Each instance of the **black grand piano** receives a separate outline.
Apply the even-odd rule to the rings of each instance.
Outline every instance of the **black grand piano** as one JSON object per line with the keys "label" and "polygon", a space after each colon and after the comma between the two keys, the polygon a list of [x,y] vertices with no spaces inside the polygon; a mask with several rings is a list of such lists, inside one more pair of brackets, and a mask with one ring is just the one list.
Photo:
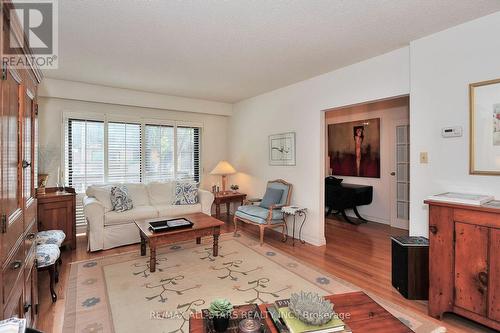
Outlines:
{"label": "black grand piano", "polygon": [[346,221],[353,224],[359,224],[349,219],[345,211],[347,209],[353,209],[354,213],[362,222],[368,221],[362,217],[357,210],[357,206],[371,204],[373,197],[373,187],[368,185],[361,185],[345,183],[342,183],[342,180],[332,176],[325,177],[325,207],[327,210],[326,217],[333,213],[336,214],[341,214]]}

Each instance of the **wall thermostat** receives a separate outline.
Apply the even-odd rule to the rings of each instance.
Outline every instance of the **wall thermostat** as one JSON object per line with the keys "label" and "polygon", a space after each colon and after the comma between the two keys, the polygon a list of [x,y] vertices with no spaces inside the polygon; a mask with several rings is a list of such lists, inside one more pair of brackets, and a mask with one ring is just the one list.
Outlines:
{"label": "wall thermostat", "polygon": [[441,133],[443,138],[462,137],[463,133],[463,128],[460,126],[456,126],[454,127],[448,127],[442,128]]}

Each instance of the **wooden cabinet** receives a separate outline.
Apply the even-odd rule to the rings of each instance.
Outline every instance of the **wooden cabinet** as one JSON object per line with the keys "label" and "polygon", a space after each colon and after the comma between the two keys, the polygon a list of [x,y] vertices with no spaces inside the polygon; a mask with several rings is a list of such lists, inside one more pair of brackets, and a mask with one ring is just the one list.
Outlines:
{"label": "wooden cabinet", "polygon": [[[35,247],[34,240],[37,230],[37,204],[35,196],[36,155],[37,107],[36,99],[37,87],[41,79],[40,71],[36,67],[14,68],[3,61],[0,86],[0,217],[0,319],[16,316],[26,318],[29,326],[36,326],[38,297],[37,290],[37,272],[35,260]],[[0,18],[2,51],[6,49],[11,39],[16,38],[19,42],[19,34],[10,30],[19,25],[16,19],[10,17],[12,6],[11,1],[2,1],[0,5],[2,8]],[[18,55],[25,56],[21,50]]]}
{"label": "wooden cabinet", "polygon": [[430,277],[429,300],[429,314],[434,317],[441,318],[444,312],[454,312],[500,331],[500,209],[488,206],[469,206],[429,201],[425,201],[430,205],[429,222],[429,271]]}
{"label": "wooden cabinet", "polygon": [[38,202],[38,228],[40,231],[45,230],[62,230],[67,235],[62,245],[66,245],[71,249],[76,249],[76,196],[74,188],[66,188],[65,192],[61,193],[57,193],[57,188],[46,188],[45,194],[40,194],[37,196]]}

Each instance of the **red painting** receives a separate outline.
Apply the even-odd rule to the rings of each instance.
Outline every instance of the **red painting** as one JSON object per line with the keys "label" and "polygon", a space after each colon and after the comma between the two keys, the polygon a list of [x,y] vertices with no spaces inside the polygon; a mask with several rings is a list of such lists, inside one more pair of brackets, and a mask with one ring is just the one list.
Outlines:
{"label": "red painting", "polygon": [[328,152],[330,160],[330,167],[333,171],[333,175],[380,178],[380,118],[376,118],[358,121],[333,124],[328,125]]}

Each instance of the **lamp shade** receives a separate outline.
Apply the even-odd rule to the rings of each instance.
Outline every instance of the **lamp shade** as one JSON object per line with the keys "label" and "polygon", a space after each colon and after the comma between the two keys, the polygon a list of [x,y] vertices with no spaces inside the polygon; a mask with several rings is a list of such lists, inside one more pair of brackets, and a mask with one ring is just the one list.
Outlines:
{"label": "lamp shade", "polygon": [[232,165],[226,161],[225,160],[221,160],[210,173],[210,174],[215,175],[225,175],[232,174],[236,173],[236,171]]}

